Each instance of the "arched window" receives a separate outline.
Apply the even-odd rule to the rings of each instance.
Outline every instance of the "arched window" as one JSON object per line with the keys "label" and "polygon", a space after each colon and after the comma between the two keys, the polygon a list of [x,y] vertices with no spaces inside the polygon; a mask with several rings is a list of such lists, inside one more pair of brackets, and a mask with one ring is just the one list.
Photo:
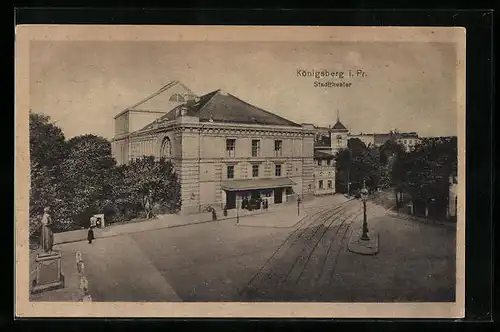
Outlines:
{"label": "arched window", "polygon": [[170,159],[172,155],[172,150],[171,141],[167,136],[162,143],[161,156],[159,156],[167,159]]}
{"label": "arched window", "polygon": [[181,95],[177,93],[172,94],[169,100],[172,102],[185,102],[185,98]]}

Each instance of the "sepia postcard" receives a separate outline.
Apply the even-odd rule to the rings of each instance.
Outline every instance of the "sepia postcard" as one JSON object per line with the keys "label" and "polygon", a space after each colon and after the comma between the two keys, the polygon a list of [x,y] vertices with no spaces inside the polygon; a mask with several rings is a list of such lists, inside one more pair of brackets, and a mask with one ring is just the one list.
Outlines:
{"label": "sepia postcard", "polygon": [[16,28],[15,117],[16,148],[15,169],[16,317],[195,317],[428,318],[463,318],[465,309],[465,29],[456,27],[373,27],[21,25]]}

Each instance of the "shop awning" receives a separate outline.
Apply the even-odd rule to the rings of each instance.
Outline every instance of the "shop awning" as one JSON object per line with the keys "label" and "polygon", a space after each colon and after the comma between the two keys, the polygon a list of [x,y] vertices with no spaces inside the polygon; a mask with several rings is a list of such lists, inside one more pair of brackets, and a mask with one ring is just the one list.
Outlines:
{"label": "shop awning", "polygon": [[274,178],[272,179],[253,179],[231,180],[226,180],[221,182],[222,189],[230,191],[237,191],[250,190],[272,188],[277,188],[290,187],[297,184],[289,178]]}

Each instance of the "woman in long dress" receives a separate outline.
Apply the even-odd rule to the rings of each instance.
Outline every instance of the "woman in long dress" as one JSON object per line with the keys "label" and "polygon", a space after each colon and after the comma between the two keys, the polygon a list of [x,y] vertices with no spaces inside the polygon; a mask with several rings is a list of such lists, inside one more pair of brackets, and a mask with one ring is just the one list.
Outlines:
{"label": "woman in long dress", "polygon": [[52,223],[52,219],[49,213],[50,212],[50,208],[46,207],[44,210],[44,214],[41,221],[42,225],[42,232],[41,237],[42,247],[45,253],[52,253],[53,240]]}

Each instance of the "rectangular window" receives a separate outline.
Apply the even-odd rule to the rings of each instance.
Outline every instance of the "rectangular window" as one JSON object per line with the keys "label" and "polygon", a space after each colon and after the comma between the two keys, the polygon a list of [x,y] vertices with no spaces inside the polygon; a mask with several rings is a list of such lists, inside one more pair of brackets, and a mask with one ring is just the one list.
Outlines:
{"label": "rectangular window", "polygon": [[229,179],[233,179],[234,177],[234,166],[227,166],[227,178]]}
{"label": "rectangular window", "polygon": [[331,164],[331,160],[327,160],[327,165],[330,166]]}
{"label": "rectangular window", "polygon": [[227,139],[226,142],[226,146],[227,156],[230,157],[234,157],[235,155],[235,139]]}
{"label": "rectangular window", "polygon": [[254,177],[258,177],[259,175],[259,165],[252,165],[252,176]]}
{"label": "rectangular window", "polygon": [[328,185],[328,189],[331,189],[332,187],[332,181],[330,180],[328,180],[327,185]]}
{"label": "rectangular window", "polygon": [[255,157],[259,156],[260,152],[260,140],[252,140],[252,157]]}
{"label": "rectangular window", "polygon": [[282,141],[280,140],[275,140],[275,156],[281,156],[282,154]]}
{"label": "rectangular window", "polygon": [[318,160],[317,162],[319,167],[320,165],[321,167],[321,160]]}
{"label": "rectangular window", "polygon": [[281,175],[281,165],[275,165],[275,176],[280,177]]}
{"label": "rectangular window", "polygon": [[319,180],[319,189],[323,189],[323,180]]}

